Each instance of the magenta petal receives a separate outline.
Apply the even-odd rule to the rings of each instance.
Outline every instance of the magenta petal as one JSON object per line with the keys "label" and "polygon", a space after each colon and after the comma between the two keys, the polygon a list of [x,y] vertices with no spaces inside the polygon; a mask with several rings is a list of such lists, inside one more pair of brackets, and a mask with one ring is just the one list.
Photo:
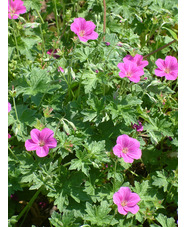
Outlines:
{"label": "magenta petal", "polygon": [[31,151],[35,150],[39,147],[38,144],[37,144],[31,139],[27,140],[26,139],[25,146],[25,147],[27,151]]}
{"label": "magenta petal", "polygon": [[134,214],[136,214],[139,210],[139,206],[137,205],[130,207],[129,206],[125,206],[124,208],[126,212],[130,212]]}
{"label": "magenta petal", "polygon": [[42,157],[43,157],[47,156],[49,152],[49,148],[46,146],[42,146],[44,147],[37,147],[36,152],[37,156]]}
{"label": "magenta petal", "polygon": [[127,203],[127,206],[131,207],[134,206],[141,200],[138,194],[136,193],[131,193],[129,199]]}
{"label": "magenta petal", "polygon": [[86,20],[84,18],[78,17],[80,18],[76,18],[75,17],[74,22],[79,28],[79,32],[81,30],[85,30],[86,26]]}
{"label": "magenta petal", "polygon": [[120,71],[119,74],[120,77],[122,78],[126,77],[126,74],[124,72]]}
{"label": "magenta petal", "polygon": [[90,40],[88,39],[94,40],[98,38],[98,33],[94,31],[89,35],[85,35],[84,38],[88,40]]}
{"label": "magenta petal", "polygon": [[118,144],[114,146],[113,149],[113,153],[120,158],[123,156],[121,156],[122,148],[120,144]]}
{"label": "magenta petal", "polygon": [[141,149],[138,149],[134,151],[129,151],[127,154],[130,158],[135,159],[140,159],[142,154]]}
{"label": "magenta petal", "polygon": [[12,137],[11,136],[8,132],[8,139]]}
{"label": "magenta petal", "polygon": [[125,211],[124,206],[123,208],[120,204],[118,207],[118,212],[121,214],[126,215],[127,213],[127,211]]}
{"label": "magenta petal", "polygon": [[8,112],[12,111],[11,110],[11,105],[8,101]]}
{"label": "magenta petal", "polygon": [[122,155],[121,153],[122,157],[126,163],[133,163],[134,159],[127,155],[128,154],[123,154],[122,152]]}
{"label": "magenta petal", "polygon": [[122,195],[122,201],[125,201],[123,200],[128,201],[129,197],[130,199],[131,191],[129,187],[122,187],[117,191],[121,194],[119,195]]}
{"label": "magenta petal", "polygon": [[123,147],[121,148],[128,147],[130,141],[130,137],[128,135],[124,134],[119,136],[118,135],[116,142],[116,143],[121,145]]}
{"label": "magenta petal", "polygon": [[70,28],[72,32],[73,31],[76,35],[79,33],[80,29],[78,24],[74,23],[72,23]]}
{"label": "magenta petal", "polygon": [[123,59],[124,63],[125,61],[126,60],[130,60],[131,61],[135,58],[130,55],[126,55]]}
{"label": "magenta petal", "polygon": [[116,205],[120,205],[123,199],[121,194],[119,192],[115,192],[117,193],[114,193],[113,197],[113,201]]}
{"label": "magenta petal", "polygon": [[37,129],[32,129],[30,133],[31,137],[34,142],[38,144],[40,139],[40,131]]}
{"label": "magenta petal", "polygon": [[96,27],[96,25],[91,21],[86,21],[85,35],[86,36],[93,34],[92,33]]}
{"label": "magenta petal", "polygon": [[44,141],[45,142],[51,137],[53,137],[54,133],[51,129],[47,128],[44,128],[40,133],[40,140]]}
{"label": "magenta petal", "polygon": [[178,73],[174,71],[170,72],[170,73],[165,75],[166,79],[169,80],[176,80],[178,75]]}
{"label": "magenta petal", "polygon": [[157,68],[156,70],[155,68],[155,75],[159,77],[162,77],[166,75],[166,73],[164,71]]}
{"label": "magenta petal", "polygon": [[178,65],[177,60],[175,57],[170,56],[166,56],[165,61],[165,63],[168,69],[169,68],[171,70],[177,70],[178,69]]}
{"label": "magenta petal", "polygon": [[124,63],[118,63],[117,67],[122,71],[126,70],[124,68]]}
{"label": "magenta petal", "polygon": [[50,148],[55,148],[57,145],[57,140],[54,138],[50,138],[46,140],[45,145],[49,147]]}
{"label": "magenta petal", "polygon": [[130,81],[135,82],[133,83],[138,83],[140,80],[140,76],[135,76],[131,77],[128,77]]}
{"label": "magenta petal", "polygon": [[165,65],[165,61],[161,59],[157,59],[159,60],[155,60],[157,61],[155,62],[158,67],[160,70],[164,70],[166,66]]}

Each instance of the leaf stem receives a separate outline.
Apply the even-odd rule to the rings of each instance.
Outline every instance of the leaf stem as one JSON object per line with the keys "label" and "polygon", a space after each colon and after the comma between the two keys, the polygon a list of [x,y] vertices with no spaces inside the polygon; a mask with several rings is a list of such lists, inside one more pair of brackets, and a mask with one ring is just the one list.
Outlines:
{"label": "leaf stem", "polygon": [[13,102],[16,116],[17,121],[20,122],[18,117],[16,105],[15,101],[15,97],[13,97]]}

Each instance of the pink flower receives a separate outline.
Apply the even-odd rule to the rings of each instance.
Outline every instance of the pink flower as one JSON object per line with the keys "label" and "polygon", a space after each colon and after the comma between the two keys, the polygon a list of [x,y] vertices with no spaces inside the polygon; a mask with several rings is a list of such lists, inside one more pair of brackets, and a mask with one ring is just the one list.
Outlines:
{"label": "pink flower", "polygon": [[159,68],[155,69],[155,75],[159,77],[161,77],[166,76],[164,77],[168,80],[176,80],[176,79],[178,75],[178,63],[176,58],[171,56],[166,56],[165,60],[159,58],[156,62],[155,62],[158,67]]}
{"label": "pink flower", "polygon": [[17,19],[19,16],[19,14],[23,14],[26,13],[26,7],[22,4],[24,4],[24,2],[20,0],[8,0],[8,18],[11,19]]}
{"label": "pink flower", "polygon": [[59,71],[64,72],[64,69],[62,67],[58,67],[58,72],[61,72]]}
{"label": "pink flower", "polygon": [[28,139],[25,143],[25,147],[27,151],[29,151],[36,150],[36,154],[40,157],[44,157],[48,155],[50,147],[51,148],[55,148],[57,145],[57,141],[54,137],[53,139],[54,133],[54,132],[48,128],[45,128],[41,131],[40,131],[37,129],[35,129],[31,130],[30,135],[31,135],[31,139]]}
{"label": "pink flower", "polygon": [[81,18],[75,18],[73,24],[72,22],[70,29],[71,27],[71,31],[73,31],[77,36],[78,34],[79,39],[84,42],[87,42],[89,40],[94,40],[98,38],[98,33],[94,31],[94,30],[96,26],[92,21],[87,21],[83,18],[79,17]]}
{"label": "pink flower", "polygon": [[60,57],[60,56],[56,54],[57,52],[56,48],[55,50],[51,49],[50,48],[47,52],[48,55],[51,55],[51,53],[53,57],[57,59]]}
{"label": "pink flower", "polygon": [[128,60],[126,59],[125,58],[125,63],[119,63],[117,66],[121,71],[120,70],[119,75],[121,78],[125,77],[129,78],[129,80],[135,83],[138,83],[140,80],[140,75],[141,77],[144,73],[144,72],[142,67],[138,67],[136,63]]}
{"label": "pink flower", "polygon": [[11,110],[11,105],[8,101],[8,112],[12,111]]}
{"label": "pink flower", "polygon": [[130,55],[126,55],[123,59],[124,63],[126,59],[127,60],[128,60],[136,63],[137,65],[138,66],[143,68],[148,65],[148,61],[146,60],[143,61],[143,56],[138,54],[137,54],[133,57]]}
{"label": "pink flower", "polygon": [[140,132],[138,131],[143,131],[143,127],[141,122],[139,121],[138,120],[138,125],[136,124],[132,124],[132,128],[135,129],[136,129],[136,131]]}
{"label": "pink flower", "polygon": [[128,136],[128,135],[123,134],[123,135],[118,136],[116,143],[117,143],[113,148],[113,153],[120,158],[122,157],[126,163],[133,163],[134,159],[140,159],[142,154],[140,147],[140,142],[137,140]]}
{"label": "pink flower", "polygon": [[8,132],[8,139],[12,137],[11,136]]}
{"label": "pink flower", "polygon": [[117,191],[119,192],[114,193],[113,198],[114,203],[118,206],[118,212],[121,214],[125,215],[129,212],[136,214],[139,210],[139,206],[136,204],[141,200],[138,194],[136,193],[131,192],[130,188],[128,187],[122,187]]}

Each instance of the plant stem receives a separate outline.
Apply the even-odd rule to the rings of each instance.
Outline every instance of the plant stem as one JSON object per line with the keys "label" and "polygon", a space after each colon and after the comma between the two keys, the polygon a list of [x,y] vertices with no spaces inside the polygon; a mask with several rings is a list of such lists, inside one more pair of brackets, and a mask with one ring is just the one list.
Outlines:
{"label": "plant stem", "polygon": [[13,98],[13,102],[16,116],[17,121],[19,122],[19,120],[16,107],[15,98],[14,96]]}
{"label": "plant stem", "polygon": [[19,54],[18,46],[17,41],[15,30],[15,23],[14,19],[12,19],[13,27],[13,34],[16,46],[17,52],[18,57],[21,62],[21,60]]}
{"label": "plant stem", "polygon": [[151,52],[143,57],[144,59],[150,56],[151,55],[152,55],[157,52],[165,48],[173,43],[177,41],[178,40],[174,40],[165,45]]}
{"label": "plant stem", "polygon": [[9,150],[14,157],[15,159],[19,161],[19,160],[11,149],[11,148],[8,147]]}
{"label": "plant stem", "polygon": [[19,220],[24,214],[27,210],[28,208],[28,211],[31,207],[33,203],[41,191],[42,187],[39,188],[39,189],[34,195],[29,202],[21,212],[18,216],[17,219],[18,222]]}
{"label": "plant stem", "polygon": [[52,0],[54,1],[55,15],[56,22],[57,32],[58,38],[59,36],[59,30],[58,19],[58,15],[56,3],[56,0]]}
{"label": "plant stem", "polygon": [[116,173],[118,158],[115,162],[114,175],[114,179],[113,190],[115,193],[116,187],[115,189],[116,179]]}
{"label": "plant stem", "polygon": [[[103,33],[106,34],[106,0],[103,0],[104,11],[103,20]],[[105,37],[104,35],[103,40],[105,43]]]}

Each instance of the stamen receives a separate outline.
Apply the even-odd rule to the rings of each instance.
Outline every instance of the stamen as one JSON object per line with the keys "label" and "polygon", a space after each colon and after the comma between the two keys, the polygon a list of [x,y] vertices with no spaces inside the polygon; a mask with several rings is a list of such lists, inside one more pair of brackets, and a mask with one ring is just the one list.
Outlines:
{"label": "stamen", "polygon": [[123,148],[122,151],[122,153],[126,154],[128,152],[128,148]]}
{"label": "stamen", "polygon": [[79,33],[80,36],[83,37],[85,33],[84,29],[83,31],[82,29]]}
{"label": "stamen", "polygon": [[124,200],[121,204],[123,207],[127,205],[127,201]]}

